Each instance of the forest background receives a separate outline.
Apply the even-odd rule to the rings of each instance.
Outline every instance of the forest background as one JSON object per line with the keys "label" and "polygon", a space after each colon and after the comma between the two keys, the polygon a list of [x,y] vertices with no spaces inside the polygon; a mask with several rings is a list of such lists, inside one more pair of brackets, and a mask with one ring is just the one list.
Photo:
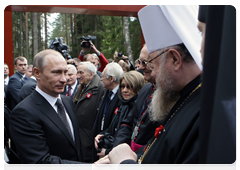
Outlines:
{"label": "forest background", "polygon": [[[48,48],[51,41],[56,37],[63,37],[65,43],[69,46],[70,50],[69,55],[73,58],[78,57],[81,50],[80,42],[81,42],[80,37],[89,35],[96,36],[96,40],[92,40],[97,49],[108,59],[113,59],[114,52],[117,51],[128,57],[133,62],[138,59],[141,48],[141,30],[138,18],[117,16],[86,15],[84,14],[67,14],[59,13],[53,22],[51,22],[47,19],[50,13],[15,12],[12,13],[13,35],[13,39],[14,57],[23,56],[27,58],[28,64],[32,64],[34,55],[40,51]],[[89,49],[86,53],[93,53]],[[50,33],[50,25],[53,29]]]}

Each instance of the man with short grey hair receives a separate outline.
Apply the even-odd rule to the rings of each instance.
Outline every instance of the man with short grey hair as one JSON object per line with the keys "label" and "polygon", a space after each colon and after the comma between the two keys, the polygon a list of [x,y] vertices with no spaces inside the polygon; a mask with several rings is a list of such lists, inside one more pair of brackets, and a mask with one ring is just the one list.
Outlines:
{"label": "man with short grey hair", "polygon": [[63,93],[61,93],[72,98],[73,100],[75,96],[77,91],[77,87],[79,83],[79,81],[77,79],[77,70],[75,66],[71,64],[66,65],[68,66],[67,79],[66,86]]}
{"label": "man with short grey hair", "polygon": [[[119,64],[115,63],[108,63],[102,73],[101,81],[103,82],[103,87],[107,89],[106,93],[105,93],[103,98],[99,105],[97,117],[95,121],[93,131],[93,135],[94,137],[107,128],[110,124],[112,120],[112,119],[117,112],[119,108],[120,104],[120,101],[117,94],[119,87],[120,79],[124,72],[123,72],[122,68]],[[94,146],[93,149],[93,161],[99,160],[98,159],[97,152]],[[94,142],[91,143],[94,145]]]}
{"label": "man with short grey hair", "polygon": [[93,137],[92,130],[97,113],[98,106],[101,99],[104,94],[105,90],[103,87],[103,83],[100,81],[100,77],[96,74],[97,68],[90,62],[80,62],[77,68],[79,77],[79,84],[77,88],[77,92],[75,97],[74,100],[76,112],[76,115],[78,119],[79,133],[81,137],[82,150],[83,152],[84,158],[84,162],[86,162],[90,163],[92,159],[92,150],[93,144],[92,146],[94,135]]}

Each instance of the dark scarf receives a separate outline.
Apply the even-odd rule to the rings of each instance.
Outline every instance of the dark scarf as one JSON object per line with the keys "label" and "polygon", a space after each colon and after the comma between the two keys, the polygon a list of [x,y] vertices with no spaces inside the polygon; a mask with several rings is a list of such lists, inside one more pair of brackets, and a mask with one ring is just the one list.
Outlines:
{"label": "dark scarf", "polygon": [[133,96],[131,99],[127,100],[124,100],[121,95],[121,105],[119,110],[113,119],[109,127],[109,132],[113,137],[115,134],[118,130],[121,124],[122,120],[126,119],[128,114],[132,110],[133,106],[136,102],[135,102],[138,96],[139,95],[137,95]]}

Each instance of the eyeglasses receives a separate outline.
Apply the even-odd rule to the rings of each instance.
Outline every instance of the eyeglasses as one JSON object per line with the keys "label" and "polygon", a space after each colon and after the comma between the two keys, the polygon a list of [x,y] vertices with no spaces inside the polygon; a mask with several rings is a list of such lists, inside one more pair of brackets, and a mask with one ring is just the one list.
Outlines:
{"label": "eyeglasses", "polygon": [[126,87],[128,89],[130,89],[130,87],[131,86],[122,84],[121,83],[120,88],[124,89]]}
{"label": "eyeglasses", "polygon": [[151,62],[155,59],[163,54],[169,50],[166,50],[164,51],[156,56],[156,57],[153,58],[147,62],[146,63],[146,64],[152,71],[154,69]]}
{"label": "eyeglasses", "polygon": [[138,60],[138,62],[141,66],[142,63],[142,65],[146,65],[148,63],[145,61]]}

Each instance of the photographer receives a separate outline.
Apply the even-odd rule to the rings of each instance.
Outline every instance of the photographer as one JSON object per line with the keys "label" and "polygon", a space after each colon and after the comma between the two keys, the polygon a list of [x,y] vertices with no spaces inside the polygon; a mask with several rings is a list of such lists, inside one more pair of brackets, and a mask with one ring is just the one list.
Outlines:
{"label": "photographer", "polygon": [[62,37],[55,37],[50,43],[49,47],[48,48],[48,49],[52,49],[61,53],[64,58],[67,62],[67,64],[71,64],[75,66],[76,67],[77,65],[70,55],[69,54],[69,50],[70,50],[68,45],[63,41],[65,39]]}
{"label": "photographer", "polygon": [[[117,53],[119,52],[115,51],[114,56],[114,62],[117,62],[117,63],[121,64],[119,63],[120,62],[122,62],[122,60],[129,65],[130,69],[131,70],[135,70],[134,66],[133,65],[130,60],[129,60],[127,56],[122,55],[122,53]],[[118,62],[118,58],[119,59],[121,59],[119,61],[119,62]]]}
{"label": "photographer", "polygon": [[[107,64],[108,64],[108,62],[104,55],[99,51],[97,49],[93,43],[91,41],[90,43],[90,47],[89,49],[93,51],[95,53],[96,53],[100,61],[101,65],[98,69],[98,71],[102,72]],[[82,47],[82,49],[80,53],[78,58],[82,61],[84,60],[84,56],[87,54],[85,54],[86,48]]]}

